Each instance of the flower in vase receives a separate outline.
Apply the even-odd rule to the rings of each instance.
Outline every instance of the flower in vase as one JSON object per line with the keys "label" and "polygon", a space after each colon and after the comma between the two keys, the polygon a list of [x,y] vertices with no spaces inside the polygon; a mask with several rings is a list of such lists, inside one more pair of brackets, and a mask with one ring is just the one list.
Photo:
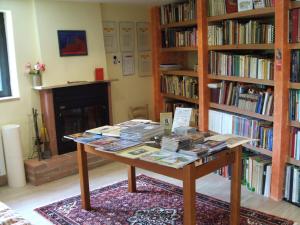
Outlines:
{"label": "flower in vase", "polygon": [[38,62],[32,67],[33,66],[29,63],[26,63],[25,66],[25,74],[38,75],[39,75],[43,72],[44,72],[46,68],[45,66],[46,65]]}

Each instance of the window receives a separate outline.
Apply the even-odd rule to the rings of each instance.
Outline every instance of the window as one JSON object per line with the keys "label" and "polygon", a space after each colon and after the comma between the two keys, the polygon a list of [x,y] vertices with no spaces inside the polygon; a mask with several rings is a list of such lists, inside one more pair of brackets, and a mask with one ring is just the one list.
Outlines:
{"label": "window", "polygon": [[4,13],[0,13],[0,98],[5,97],[12,96],[12,94],[10,82],[10,74],[8,56],[7,46],[6,35],[5,24],[4,17]]}

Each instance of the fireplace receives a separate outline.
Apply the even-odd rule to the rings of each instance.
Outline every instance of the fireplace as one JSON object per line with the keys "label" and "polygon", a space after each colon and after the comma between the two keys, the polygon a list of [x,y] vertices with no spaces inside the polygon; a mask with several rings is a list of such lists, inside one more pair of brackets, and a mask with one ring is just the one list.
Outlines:
{"label": "fireplace", "polygon": [[46,127],[48,131],[50,139],[50,146],[52,155],[69,153],[76,150],[76,144],[72,141],[62,137],[66,135],[85,131],[85,130],[104,125],[111,124],[110,84],[110,82],[101,81],[103,82],[95,82],[83,83],[44,88],[40,91],[42,112],[44,116]]}

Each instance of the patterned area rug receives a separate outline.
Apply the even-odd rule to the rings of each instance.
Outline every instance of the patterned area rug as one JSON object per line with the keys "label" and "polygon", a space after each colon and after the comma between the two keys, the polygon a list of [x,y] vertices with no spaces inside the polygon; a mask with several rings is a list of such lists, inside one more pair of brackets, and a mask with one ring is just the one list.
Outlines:
{"label": "patterned area rug", "polygon": [[[91,192],[91,199],[92,211],[86,211],[81,209],[81,205],[80,196],[75,196],[34,210],[55,224],[62,225],[178,225],[183,224],[182,220],[183,216],[183,203],[182,188],[143,175],[137,176],[137,193],[128,193],[127,188],[127,181],[122,181]],[[197,213],[197,225],[225,225],[229,224],[229,203],[197,193],[196,199]],[[254,225],[292,225],[294,222],[245,208],[241,208],[241,225],[249,224]]]}

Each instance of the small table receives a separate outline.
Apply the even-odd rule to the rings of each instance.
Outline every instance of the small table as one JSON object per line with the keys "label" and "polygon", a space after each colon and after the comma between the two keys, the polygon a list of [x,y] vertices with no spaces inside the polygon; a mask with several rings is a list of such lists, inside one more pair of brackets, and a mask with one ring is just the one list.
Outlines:
{"label": "small table", "polygon": [[112,153],[95,150],[95,148],[85,144],[77,143],[78,164],[79,170],[81,192],[82,208],[86,210],[91,210],[87,159],[87,153],[90,153],[106,159],[127,164],[128,166],[128,192],[136,192],[136,180],[135,167],[141,168],[147,170],[183,181],[184,214],[184,225],[196,225],[196,209],[195,205],[196,201],[196,190],[195,183],[196,179],[215,171],[220,168],[227,165],[232,165],[231,186],[231,204],[230,225],[236,225],[240,224],[240,208],[241,186],[241,173],[242,163],[241,161],[242,147],[240,146],[222,151],[213,155],[213,159],[206,163],[199,165],[199,162],[195,162],[187,165],[180,169],[178,169],[138,159],[132,159],[123,157]]}

